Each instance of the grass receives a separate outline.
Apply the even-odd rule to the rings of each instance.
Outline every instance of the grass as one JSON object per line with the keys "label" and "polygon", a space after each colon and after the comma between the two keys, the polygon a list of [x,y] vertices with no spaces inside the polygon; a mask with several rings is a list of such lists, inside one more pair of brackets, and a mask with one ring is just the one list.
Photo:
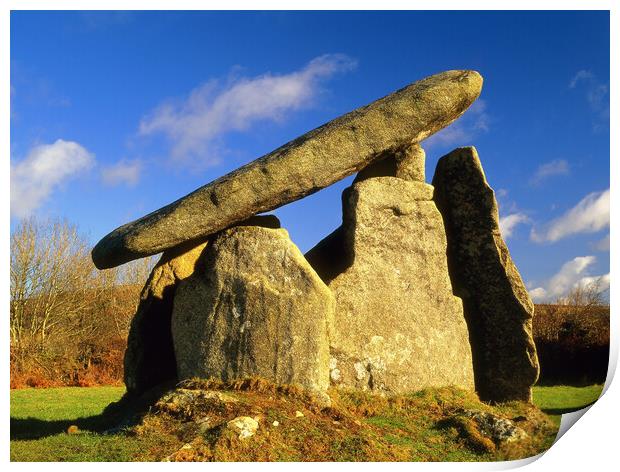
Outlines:
{"label": "grass", "polygon": [[[148,441],[123,435],[103,434],[105,430],[113,426],[119,419],[114,415],[103,415],[104,408],[121,398],[125,391],[124,387],[64,387],[59,388],[11,390],[11,407],[10,434],[11,438],[10,457],[12,461],[128,461],[138,458],[144,449],[159,446],[158,441]],[[78,427],[76,434],[68,434],[67,430],[74,425]]]}
{"label": "grass", "polygon": [[[330,392],[334,401],[331,408],[320,408],[299,391],[278,389],[267,384],[223,385],[198,383],[189,389],[225,390],[233,402],[210,401],[188,409],[161,403],[134,428],[109,434],[105,431],[122,420],[122,409],[106,408],[110,403],[120,400],[125,389],[117,387],[27,389],[11,391],[11,445],[10,456],[12,461],[115,461],[160,460],[170,455],[174,460],[261,460],[284,461],[315,460],[348,461],[486,461],[518,458],[536,454],[549,447],[554,440],[561,413],[577,409],[595,401],[603,387],[534,387],[534,402],[554,419],[555,425],[535,407],[517,402],[494,407],[480,403],[474,394],[456,389],[431,389],[387,399],[360,392]],[[463,407],[491,412],[510,418],[528,418],[518,424],[529,433],[531,439],[521,446],[480,448],[470,425],[463,426],[454,413]],[[229,419],[241,415],[260,417],[260,429],[252,439],[241,441],[222,426]],[[214,426],[204,434],[197,434],[192,419],[208,413]],[[73,435],[66,432],[72,424],[79,428]],[[296,418],[295,411],[303,411],[304,417]],[[185,443],[192,446],[181,449]]]}
{"label": "grass", "polygon": [[39,420],[49,420],[58,421],[100,415],[108,404],[119,400],[123,395],[125,391],[124,387],[94,387],[90,388],[72,387],[11,390],[11,418],[23,418],[35,417]]}
{"label": "grass", "polygon": [[583,387],[561,386],[538,386],[533,388],[533,402],[544,412],[559,426],[562,414],[576,411],[594,403],[600,396],[603,388],[602,384]]}

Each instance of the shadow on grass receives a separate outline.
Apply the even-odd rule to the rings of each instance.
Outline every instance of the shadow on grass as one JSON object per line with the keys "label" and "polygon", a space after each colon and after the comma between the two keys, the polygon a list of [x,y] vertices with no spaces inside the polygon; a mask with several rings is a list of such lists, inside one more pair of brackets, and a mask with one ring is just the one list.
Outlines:
{"label": "shadow on grass", "polygon": [[98,433],[114,433],[137,424],[149,409],[172,385],[163,385],[154,388],[139,397],[126,394],[118,401],[108,405],[100,415],[71,419],[53,420],[44,420],[32,417],[26,418],[10,418],[10,440],[33,440],[55,435],[66,432],[69,427],[73,425],[77,426],[79,430]]}
{"label": "shadow on grass", "polygon": [[563,408],[541,408],[541,411],[548,415],[561,415],[567,413],[571,413],[582,409],[587,408],[596,403],[596,400],[587,404],[575,407]]}

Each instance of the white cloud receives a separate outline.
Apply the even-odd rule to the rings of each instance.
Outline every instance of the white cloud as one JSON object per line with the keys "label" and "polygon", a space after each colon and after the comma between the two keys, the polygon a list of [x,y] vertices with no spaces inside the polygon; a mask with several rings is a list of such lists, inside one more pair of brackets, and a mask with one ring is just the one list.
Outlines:
{"label": "white cloud", "polygon": [[540,286],[529,291],[529,294],[532,300],[539,303],[545,301],[546,294],[546,290]]}
{"label": "white cloud", "polygon": [[590,81],[594,79],[594,75],[591,71],[585,70],[579,70],[571,80],[569,84],[569,88],[575,88],[578,84],[579,82],[584,81]]}
{"label": "white cloud", "polygon": [[114,185],[125,184],[132,187],[138,183],[142,169],[142,162],[136,159],[130,161],[122,160],[111,166],[103,168],[101,172],[102,181],[107,185]]}
{"label": "white cloud", "polygon": [[462,117],[447,127],[432,135],[424,141],[425,147],[430,148],[434,146],[463,146],[470,145],[475,136],[481,133],[489,131],[490,117],[486,111],[487,105],[483,99],[477,99],[470,107]]}
{"label": "white cloud", "polygon": [[95,162],[94,156],[78,143],[59,139],[52,144],[40,145],[33,148],[23,160],[11,165],[11,211],[13,215],[20,218],[28,216],[42,204],[57,187],[72,177],[90,168]]}
{"label": "white cloud", "polygon": [[565,175],[569,173],[569,165],[567,161],[562,159],[559,159],[540,165],[537,170],[533,176],[530,180],[530,184],[538,184],[548,177],[559,175]]}
{"label": "white cloud", "polygon": [[530,219],[523,213],[514,213],[500,218],[499,223],[500,230],[503,238],[506,239],[512,236],[512,234],[517,225],[527,223]]}
{"label": "white cloud", "polygon": [[605,236],[605,237],[598,241],[597,241],[591,245],[595,250],[603,252],[609,252],[610,250],[610,236],[609,234]]}
{"label": "white cloud", "polygon": [[191,91],[187,99],[176,103],[169,102],[162,105],[140,121],[139,132],[143,135],[162,133],[168,137],[172,143],[172,156],[179,161],[189,157],[198,158],[206,165],[218,163],[218,157],[214,151],[216,139],[228,132],[247,129],[260,120],[271,121],[282,121],[289,112],[313,106],[320,91],[321,82],[340,72],[348,71],[356,67],[356,62],[347,56],[340,54],[328,54],[312,59],[303,69],[287,74],[280,75],[269,73],[253,78],[240,78],[229,81],[224,87],[215,80],[211,80]]}
{"label": "white cloud", "polygon": [[588,102],[590,106],[593,110],[600,110],[601,112],[608,113],[609,109],[605,104],[607,93],[608,95],[608,89],[607,85],[596,83],[589,87],[586,96]]}
{"label": "white cloud", "polygon": [[581,233],[593,233],[609,227],[610,209],[610,192],[608,188],[607,190],[600,192],[594,192],[589,194],[585,197],[574,207],[561,216],[551,221],[541,230],[532,229],[531,234],[531,239],[537,242],[555,242],[568,236]]}
{"label": "white cloud", "polygon": [[508,190],[503,188],[499,188],[495,193],[498,199],[503,198],[508,196],[509,192]]}
{"label": "white cloud", "polygon": [[593,72],[586,70],[579,70],[569,83],[569,89],[575,89],[580,88],[585,89],[585,96],[590,108],[594,113],[595,120],[593,126],[595,131],[605,128],[609,125],[610,112],[609,101],[609,88],[608,84],[600,82]]}
{"label": "white cloud", "polygon": [[591,286],[595,286],[600,292],[606,292],[610,287],[610,274],[608,273],[603,275],[598,276],[584,277],[579,280],[575,285],[576,287],[587,288]]}
{"label": "white cloud", "polygon": [[529,291],[531,298],[536,302],[553,302],[566,295],[570,289],[580,286],[585,286],[601,279],[601,289],[609,288],[609,274],[598,276],[592,276],[588,275],[588,270],[596,261],[596,256],[582,256],[576,257],[562,265],[561,269],[545,283]]}

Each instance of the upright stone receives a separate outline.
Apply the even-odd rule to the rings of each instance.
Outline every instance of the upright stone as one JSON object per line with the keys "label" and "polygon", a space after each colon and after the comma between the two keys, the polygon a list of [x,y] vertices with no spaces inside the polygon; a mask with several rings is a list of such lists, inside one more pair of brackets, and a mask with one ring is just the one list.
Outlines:
{"label": "upright stone", "polygon": [[139,305],[130,327],[124,361],[124,380],[128,393],[139,394],[163,382],[176,379],[176,364],[171,333],[171,321],[173,301],[177,283],[193,273],[197,259],[207,244],[203,243],[192,248],[185,247],[165,252],[151,273],[142,291]]}
{"label": "upright stone", "polygon": [[412,143],[398,150],[391,150],[384,153],[384,157],[371,164],[359,172],[355,178],[354,183],[374,177],[387,176],[394,176],[405,180],[425,182],[425,152],[421,146],[417,143]]}
{"label": "upright stone", "polygon": [[283,229],[239,226],[219,233],[206,249],[195,273],[180,283],[175,297],[172,321],[172,330],[179,378],[203,377],[230,380],[251,376],[259,376],[280,384],[297,384],[312,390],[324,392],[329,385],[329,371],[328,324],[334,309],[334,300],[331,292],[311,267]]}
{"label": "upright stone", "polygon": [[[425,182],[425,150],[417,143],[412,143],[396,151],[386,151],[379,160],[360,171],[354,179],[353,184],[375,177],[397,177],[404,180],[416,182]],[[346,257],[342,257],[345,250],[344,229],[340,226],[305,254],[306,258],[324,281],[328,283],[338,275],[345,271],[349,264]],[[343,207],[346,203],[344,193],[343,198]]]}
{"label": "upright stone", "polygon": [[473,370],[467,328],[460,299],[453,295],[448,274],[445,233],[442,219],[432,199],[433,190],[430,185],[420,182],[410,182],[394,177],[373,177],[355,184],[343,193],[343,226],[309,253],[310,262],[324,261],[330,254],[344,254],[346,267],[342,273],[328,277],[330,287],[336,298],[336,310],[330,338],[331,357],[330,372],[332,383],[344,386],[398,392],[405,392],[433,386],[457,385],[473,389]]}
{"label": "upright stone", "polygon": [[100,269],[113,267],[131,260],[160,252],[190,241],[199,242],[219,231],[259,213],[271,210],[317,191],[362,169],[381,157],[387,151],[395,151],[414,142],[419,142],[456,120],[479,97],[483,78],[475,71],[460,70],[443,72],[416,82],[370,104],[359,108],[299,137],[268,154],[198,189],[186,196],[148,215],[118,228],[103,238],[92,250],[94,264]]}
{"label": "upright stone", "polygon": [[537,380],[539,369],[536,351],[532,336],[532,319],[534,307],[517,269],[501,236],[498,221],[498,209],[493,190],[488,184],[475,148],[467,147],[454,150],[439,160],[433,181],[435,188],[435,201],[443,216],[447,232],[449,263],[455,293],[463,299],[472,342],[476,388],[481,399],[498,402],[514,400],[531,401],[531,387]]}
{"label": "upright stone", "polygon": [[[208,243],[195,245],[186,244],[164,253],[152,271],[142,291],[139,305],[131,323],[124,360],[124,380],[128,393],[139,394],[161,383],[177,379],[176,361],[172,339],[171,326],[173,303],[178,283],[191,275],[195,270],[199,257]],[[258,225],[279,229],[279,220],[273,215],[253,216],[242,224],[247,225]]]}

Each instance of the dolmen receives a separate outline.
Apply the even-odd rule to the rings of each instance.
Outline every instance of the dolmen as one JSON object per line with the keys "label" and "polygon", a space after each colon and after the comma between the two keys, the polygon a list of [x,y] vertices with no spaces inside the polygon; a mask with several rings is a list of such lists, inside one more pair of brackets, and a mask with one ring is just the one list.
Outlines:
{"label": "dolmen", "polygon": [[[539,367],[532,335],[533,304],[500,234],[496,201],[474,147],[459,148],[439,160],[431,185],[425,182],[425,153],[419,142],[458,119],[480,95],[483,79],[476,71],[459,70],[433,75],[340,117],[156,211],[112,231],[92,249],[94,264],[102,270],[163,251],[161,258],[146,281],[130,330],[125,358],[125,382],[129,393],[138,395],[161,383],[197,377],[230,380],[259,376],[280,384],[294,384],[324,396],[330,387],[366,390],[389,394],[450,385],[475,390],[484,402],[531,401],[531,387],[537,380]],[[342,194],[342,224],[304,255],[275,216],[263,214],[313,193],[357,172],[355,180]]]}

